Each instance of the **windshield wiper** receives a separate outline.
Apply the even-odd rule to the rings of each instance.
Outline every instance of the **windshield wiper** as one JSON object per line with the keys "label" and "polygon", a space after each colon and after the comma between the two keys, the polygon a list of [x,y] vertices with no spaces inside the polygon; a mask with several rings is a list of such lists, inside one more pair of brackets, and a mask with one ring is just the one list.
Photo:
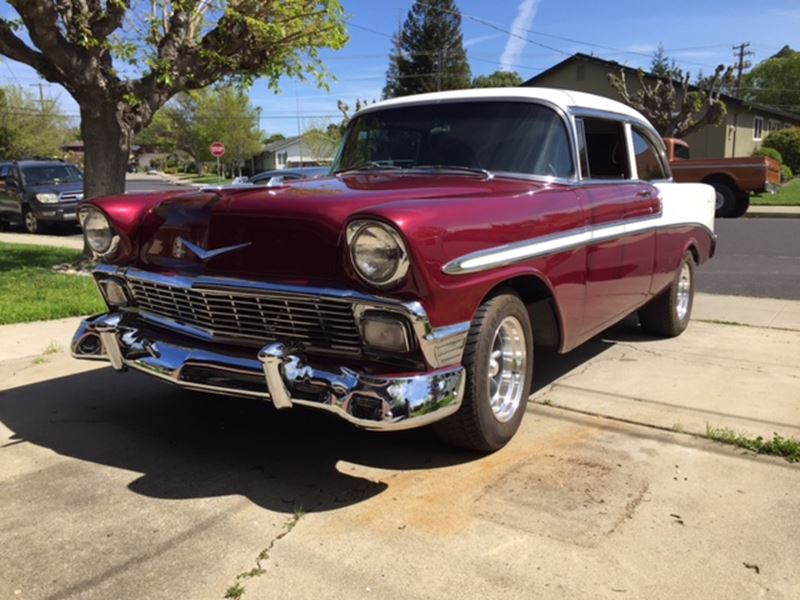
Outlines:
{"label": "windshield wiper", "polygon": [[400,166],[380,161],[366,161],[352,166],[342,168],[334,171],[334,174],[350,171],[373,170],[398,170],[403,168]]}
{"label": "windshield wiper", "polygon": [[433,170],[445,172],[451,172],[468,173],[480,175],[487,179],[492,179],[495,175],[490,171],[484,168],[455,165],[415,165],[407,170]]}

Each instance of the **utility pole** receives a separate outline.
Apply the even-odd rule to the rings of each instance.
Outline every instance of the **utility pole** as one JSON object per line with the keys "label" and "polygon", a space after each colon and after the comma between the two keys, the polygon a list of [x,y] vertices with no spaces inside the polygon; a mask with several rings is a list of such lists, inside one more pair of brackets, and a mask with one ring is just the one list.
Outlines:
{"label": "utility pole", "polygon": [[444,49],[439,49],[437,52],[437,65],[436,69],[437,81],[437,91],[441,91],[443,83],[443,69],[444,53]]}
{"label": "utility pole", "polygon": [[32,87],[38,87],[39,91],[39,96],[40,112],[44,113],[44,101],[45,103],[44,94],[44,90],[43,92],[44,87],[50,87],[50,84],[46,84],[41,81],[35,84],[28,84]]}
{"label": "utility pole", "polygon": [[[745,69],[749,68],[752,64],[744,57],[753,55],[752,51],[746,50],[750,46],[750,42],[744,42],[732,47],[735,52],[738,59],[736,70],[737,74],[735,86],[735,95],[737,99],[741,99],[741,91],[742,77]],[[732,157],[736,158],[736,147],[738,127],[738,118],[739,112],[737,109],[734,113],[733,127],[734,127],[732,147]]]}

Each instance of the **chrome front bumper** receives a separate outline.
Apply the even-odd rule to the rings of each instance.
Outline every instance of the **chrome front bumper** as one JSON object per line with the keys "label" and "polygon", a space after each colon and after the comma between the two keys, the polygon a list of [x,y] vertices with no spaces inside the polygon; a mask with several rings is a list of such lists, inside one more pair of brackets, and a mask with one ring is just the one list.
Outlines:
{"label": "chrome front bumper", "polygon": [[465,381],[464,369],[459,365],[418,373],[379,375],[360,373],[343,366],[330,369],[313,367],[284,343],[269,343],[253,356],[222,352],[217,345],[203,350],[190,338],[178,335],[159,335],[157,330],[145,330],[133,314],[109,313],[84,320],[72,340],[71,351],[74,358],[107,361],[118,371],[132,368],[185,388],[223,394],[270,399],[278,409],[300,405],[330,411],[360,427],[376,430],[401,430],[427,425],[455,413],[461,405]]}

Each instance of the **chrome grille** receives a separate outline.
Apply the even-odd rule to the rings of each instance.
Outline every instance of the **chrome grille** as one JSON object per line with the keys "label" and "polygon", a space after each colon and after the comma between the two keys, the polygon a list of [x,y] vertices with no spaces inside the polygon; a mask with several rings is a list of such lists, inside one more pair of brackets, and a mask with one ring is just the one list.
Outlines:
{"label": "chrome grille", "polygon": [[273,341],[295,342],[307,347],[353,353],[361,352],[361,338],[353,315],[351,303],[343,300],[274,292],[246,291],[234,289],[191,288],[129,278],[128,283],[136,303],[142,311],[170,319],[184,325],[200,329],[214,337],[229,340],[253,340],[261,344]]}
{"label": "chrome grille", "polygon": [[60,194],[60,201],[64,203],[72,203],[77,202],[83,199],[83,192],[68,192]]}

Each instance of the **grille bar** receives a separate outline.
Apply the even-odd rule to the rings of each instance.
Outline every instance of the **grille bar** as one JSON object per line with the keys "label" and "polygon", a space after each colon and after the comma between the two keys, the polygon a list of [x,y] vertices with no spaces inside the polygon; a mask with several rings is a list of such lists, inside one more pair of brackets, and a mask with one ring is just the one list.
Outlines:
{"label": "grille bar", "polygon": [[284,340],[291,340],[312,348],[334,350],[338,352],[361,353],[361,338],[349,301],[332,298],[323,298],[282,293],[244,291],[235,289],[195,288],[153,282],[129,277],[128,283],[136,304],[145,312],[202,330],[212,336],[236,340],[255,340],[261,343]]}

